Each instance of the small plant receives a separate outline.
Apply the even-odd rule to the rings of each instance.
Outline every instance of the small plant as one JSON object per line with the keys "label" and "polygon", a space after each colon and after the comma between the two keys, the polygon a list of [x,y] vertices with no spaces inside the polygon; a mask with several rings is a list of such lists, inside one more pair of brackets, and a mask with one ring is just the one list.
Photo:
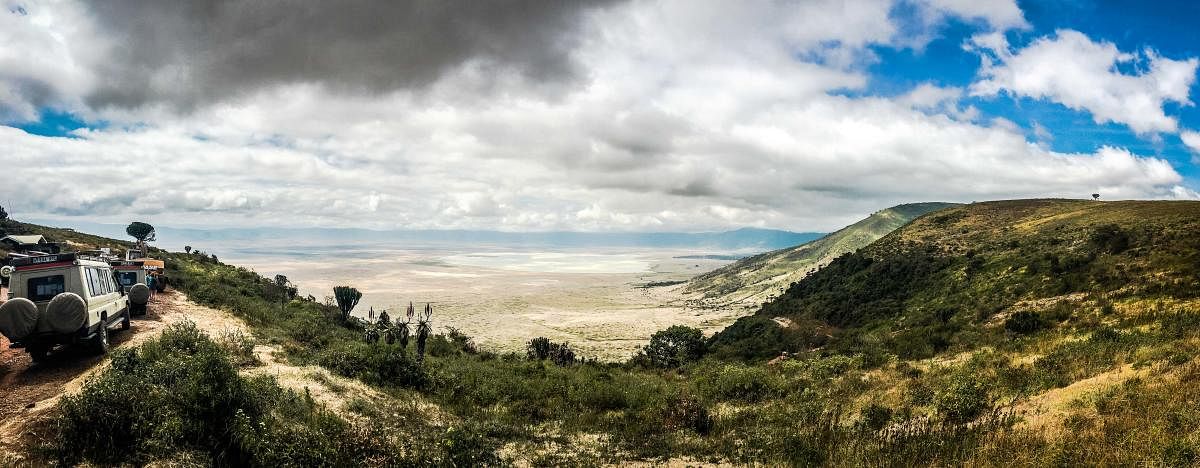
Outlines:
{"label": "small plant", "polygon": [[254,354],[255,340],[240,329],[227,329],[219,335],[216,341],[230,356],[234,364],[239,367],[255,365],[261,363]]}

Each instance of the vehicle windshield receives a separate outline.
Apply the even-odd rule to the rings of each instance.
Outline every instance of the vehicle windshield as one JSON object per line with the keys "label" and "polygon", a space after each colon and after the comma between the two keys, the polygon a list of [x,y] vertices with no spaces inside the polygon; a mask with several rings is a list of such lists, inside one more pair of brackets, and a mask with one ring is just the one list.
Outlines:
{"label": "vehicle windshield", "polygon": [[35,302],[49,301],[55,296],[65,291],[65,279],[63,275],[56,275],[42,277],[30,278],[27,283],[28,299]]}

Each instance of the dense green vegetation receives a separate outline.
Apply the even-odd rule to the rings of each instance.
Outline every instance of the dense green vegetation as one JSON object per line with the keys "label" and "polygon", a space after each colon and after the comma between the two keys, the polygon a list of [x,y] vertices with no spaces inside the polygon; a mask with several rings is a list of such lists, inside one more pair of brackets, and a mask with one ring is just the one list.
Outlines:
{"label": "dense green vegetation", "polygon": [[[280,346],[292,363],[317,365],[374,386],[386,399],[351,401],[352,416],[333,414],[303,396],[282,390],[268,380],[238,376],[238,346],[220,346],[180,329],[137,351],[115,355],[113,369],[61,407],[60,439],[82,441],[52,451],[64,460],[109,463],[112,434],[127,434],[137,460],[192,459],[204,464],[259,460],[272,463],[339,464],[346,460],[453,465],[587,465],[636,459],[805,465],[1111,464],[1188,465],[1200,454],[1200,361],[1200,204],[1180,202],[1089,202],[1034,200],[971,204],[923,216],[859,252],[845,255],[790,288],[785,295],[706,341],[693,330],[678,326],[658,333],[640,356],[624,364],[566,358],[569,345],[534,338],[526,355],[489,353],[452,329],[430,337],[426,362],[417,364],[413,346],[364,342],[359,322],[344,319],[338,306],[300,298],[281,301],[276,281],[197,253],[165,255],[173,282],[197,302],[229,310],[251,324],[258,341]],[[123,392],[136,392],[145,404],[164,408],[105,425],[92,412]],[[334,440],[327,443],[276,443],[272,437],[312,440],[317,433]],[[264,428],[261,441],[238,430],[249,421]]]}
{"label": "dense green vegetation", "polygon": [[853,224],[821,238],[804,244],[749,257],[697,277],[688,282],[687,291],[703,294],[705,303],[720,304],[740,303],[754,305],[764,302],[813,270],[844,254],[856,251],[924,214],[957,205],[948,203],[936,203],[931,202],[899,205],[879,211]]}

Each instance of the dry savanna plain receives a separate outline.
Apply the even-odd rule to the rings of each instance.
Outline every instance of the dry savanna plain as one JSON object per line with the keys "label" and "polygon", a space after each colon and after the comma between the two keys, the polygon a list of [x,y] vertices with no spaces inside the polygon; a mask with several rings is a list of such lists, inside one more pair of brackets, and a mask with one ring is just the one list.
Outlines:
{"label": "dry savanna plain", "polygon": [[435,306],[434,322],[439,331],[451,326],[469,335],[484,349],[499,351],[522,351],[527,340],[541,336],[570,343],[581,355],[606,360],[624,360],[645,343],[653,332],[681,323],[713,333],[750,311],[740,307],[714,307],[702,304],[684,294],[677,283],[731,262],[701,257],[712,252],[631,248],[570,248],[551,251],[504,247],[468,249],[442,246],[423,248],[374,246],[351,251],[295,248],[261,249],[227,252],[221,257],[265,275],[284,274],[298,286],[301,294],[323,299],[338,285],[351,285],[365,293],[354,314],[365,318],[370,310],[387,310],[392,318],[400,317],[411,300],[419,309],[427,302]]}

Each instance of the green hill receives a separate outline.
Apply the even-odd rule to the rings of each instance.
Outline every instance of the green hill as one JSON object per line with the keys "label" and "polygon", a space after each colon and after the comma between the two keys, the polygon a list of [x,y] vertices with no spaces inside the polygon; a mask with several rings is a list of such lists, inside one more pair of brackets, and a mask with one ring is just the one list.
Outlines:
{"label": "green hill", "polygon": [[811,242],[750,257],[697,277],[690,281],[684,290],[689,293],[702,295],[702,302],[718,305],[745,305],[756,306],[779,294],[792,283],[798,281],[815,269],[844,254],[858,250],[918,217],[927,213],[958,205],[949,203],[930,202],[899,205],[879,211],[849,226]]}
{"label": "green hill", "polygon": [[[1193,300],[1200,292],[1200,202],[1137,201],[1111,202],[1056,200],[1022,200],[979,203],[951,208],[913,221],[860,251],[840,257],[790,288],[781,296],[716,336],[714,341],[727,352],[748,357],[769,357],[785,350],[795,351],[812,348],[894,354],[904,358],[922,358],[948,351],[965,351],[1001,342],[1012,329],[1092,325],[1111,321],[1122,315],[1113,313]],[[1013,320],[1030,322],[1024,328]]]}

